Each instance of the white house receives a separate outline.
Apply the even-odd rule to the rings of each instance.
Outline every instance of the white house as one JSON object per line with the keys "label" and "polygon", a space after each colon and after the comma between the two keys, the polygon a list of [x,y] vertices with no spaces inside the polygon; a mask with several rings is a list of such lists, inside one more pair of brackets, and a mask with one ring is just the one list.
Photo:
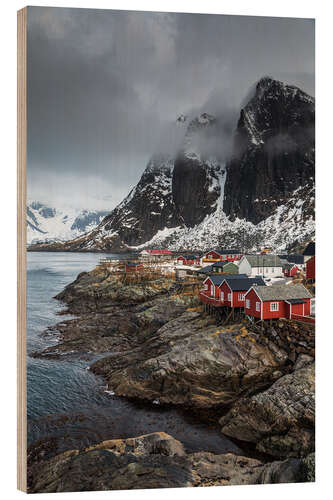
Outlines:
{"label": "white house", "polygon": [[269,255],[244,255],[239,262],[239,273],[248,275],[249,277],[260,276],[271,278],[274,277],[283,277],[282,267],[282,263],[279,257],[275,255]]}

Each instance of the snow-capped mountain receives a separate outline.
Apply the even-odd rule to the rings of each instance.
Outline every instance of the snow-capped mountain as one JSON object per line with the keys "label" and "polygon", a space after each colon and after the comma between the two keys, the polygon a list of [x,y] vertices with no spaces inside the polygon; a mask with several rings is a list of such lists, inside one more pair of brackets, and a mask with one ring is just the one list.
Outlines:
{"label": "snow-capped mountain", "polygon": [[68,209],[64,210],[49,207],[37,201],[33,201],[27,205],[27,241],[29,244],[38,242],[65,241],[76,237],[90,231],[99,224],[109,212]]}
{"label": "snow-capped mountain", "polygon": [[234,139],[233,157],[228,165],[228,176],[225,188],[224,211],[232,218],[244,218],[256,224],[271,215],[280,205],[284,205],[295,190],[301,186],[313,187],[315,170],[315,108],[314,99],[296,87],[265,77],[257,83],[254,95],[241,111]]}
{"label": "snow-capped mountain", "polygon": [[59,249],[86,251],[115,251],[161,246],[176,250],[184,249],[203,250],[216,246],[239,246],[248,250],[265,245],[280,250],[294,244],[314,237],[314,99],[295,87],[265,77],[258,82],[253,96],[241,111],[234,137],[232,154],[228,161],[219,155],[218,143],[221,131],[221,120],[205,112],[190,121],[184,114],[176,120],[177,126],[183,128],[183,142],[176,155],[154,155],[149,162],[138,183],[124,200],[94,229],[85,235],[57,246],[47,245],[40,249],[50,250]]}

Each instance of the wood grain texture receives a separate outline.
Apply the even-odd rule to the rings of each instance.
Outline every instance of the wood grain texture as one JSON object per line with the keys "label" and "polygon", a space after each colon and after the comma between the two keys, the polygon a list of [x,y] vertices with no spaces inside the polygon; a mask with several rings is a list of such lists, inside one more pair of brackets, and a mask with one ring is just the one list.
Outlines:
{"label": "wood grain texture", "polygon": [[17,12],[17,229],[18,233],[17,242],[17,325],[17,366],[18,370],[17,407],[18,414],[17,431],[17,485],[20,490],[27,492],[27,396],[26,327],[27,323],[26,318],[26,170],[27,148],[27,7]]}

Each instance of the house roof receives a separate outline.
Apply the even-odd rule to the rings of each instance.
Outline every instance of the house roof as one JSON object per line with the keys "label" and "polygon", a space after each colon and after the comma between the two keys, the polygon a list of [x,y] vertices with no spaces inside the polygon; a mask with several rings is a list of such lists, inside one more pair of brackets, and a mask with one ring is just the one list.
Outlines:
{"label": "house roof", "polygon": [[241,254],[241,253],[240,249],[234,248],[230,249],[218,249],[214,251],[221,255],[237,254]]}
{"label": "house roof", "polygon": [[315,242],[310,242],[306,247],[303,252],[303,256],[314,256],[315,254]]}
{"label": "house roof", "polygon": [[208,274],[212,272],[212,265],[209,265],[199,270],[197,270],[197,273],[204,274]]}
{"label": "house roof", "polygon": [[244,278],[236,280],[231,279],[227,278],[225,280],[229,287],[232,291],[244,291],[248,290],[254,285],[267,286],[261,277],[259,278]]}
{"label": "house roof", "polygon": [[283,268],[286,269],[290,270],[291,269],[295,266],[297,267],[295,263],[291,263],[287,262],[288,263],[283,263]]}
{"label": "house roof", "polygon": [[216,285],[220,285],[225,278],[225,275],[219,275],[215,274],[217,275],[210,275],[206,278],[208,279],[209,278],[215,286]]}
{"label": "house roof", "polygon": [[220,260],[222,261],[218,261],[213,264],[212,263],[212,267],[222,267],[228,263],[228,261],[226,260]]}
{"label": "house roof", "polygon": [[297,264],[304,264],[304,255],[292,254],[286,257],[288,262],[290,263]]}
{"label": "house roof", "polygon": [[200,258],[196,255],[190,254],[181,254],[183,255],[179,255],[178,258],[182,258],[181,257],[187,260],[192,260]]}
{"label": "house roof", "polygon": [[257,294],[259,298],[263,301],[280,300],[301,299],[307,298],[311,298],[312,296],[308,290],[301,284],[290,285],[280,284],[269,286],[253,286],[253,288]]}
{"label": "house roof", "polygon": [[[248,279],[247,275],[245,274],[229,274],[225,273],[227,274],[213,274],[206,277],[209,278],[210,278],[213,283],[217,285],[221,284],[222,282],[223,281],[227,279],[231,281],[238,280],[236,281],[241,280]],[[213,281],[213,278],[217,278],[216,282]]]}
{"label": "house roof", "polygon": [[151,249],[153,250],[149,250],[149,253],[153,255],[162,254],[166,254],[170,255],[173,253],[170,250],[166,249]]}
{"label": "house roof", "polygon": [[146,253],[152,255],[171,255],[172,253],[170,250],[166,249],[145,249],[140,253],[144,254]]}
{"label": "house roof", "polygon": [[238,268],[235,264],[226,260],[227,261],[220,261],[213,264],[212,265],[213,268],[216,267],[224,269],[225,267],[230,266]]}
{"label": "house roof", "polygon": [[300,299],[288,299],[287,302],[291,304],[304,304],[305,302],[304,300]]}
{"label": "house roof", "polygon": [[280,259],[277,255],[269,255],[265,254],[267,255],[245,255],[244,258],[246,258],[251,266],[252,267],[282,267],[282,263]]}

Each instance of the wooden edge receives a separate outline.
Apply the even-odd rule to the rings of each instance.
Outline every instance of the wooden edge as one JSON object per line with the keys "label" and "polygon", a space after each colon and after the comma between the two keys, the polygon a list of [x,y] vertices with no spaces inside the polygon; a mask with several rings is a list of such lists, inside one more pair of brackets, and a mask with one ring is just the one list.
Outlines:
{"label": "wooden edge", "polygon": [[26,317],[26,172],[27,150],[27,7],[18,11],[17,16],[17,236],[17,362],[17,484],[18,490],[27,491],[27,397],[26,328],[27,324]]}

